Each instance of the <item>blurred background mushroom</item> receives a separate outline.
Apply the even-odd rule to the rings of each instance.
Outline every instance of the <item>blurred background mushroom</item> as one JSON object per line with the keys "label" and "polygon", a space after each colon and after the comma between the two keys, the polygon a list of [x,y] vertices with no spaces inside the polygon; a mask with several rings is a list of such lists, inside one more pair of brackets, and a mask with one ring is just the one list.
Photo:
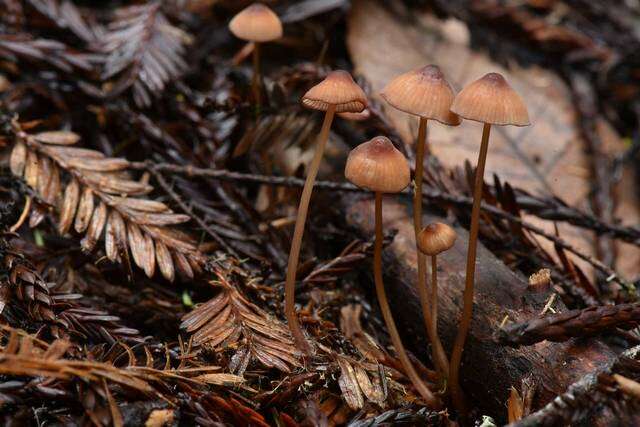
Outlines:
{"label": "blurred background mushroom", "polygon": [[260,43],[276,40],[282,37],[283,31],[282,24],[279,17],[268,7],[261,3],[255,3],[240,11],[229,23],[229,29],[236,37],[253,43],[253,68],[252,87],[256,111],[259,112],[261,104],[261,95],[260,48]]}

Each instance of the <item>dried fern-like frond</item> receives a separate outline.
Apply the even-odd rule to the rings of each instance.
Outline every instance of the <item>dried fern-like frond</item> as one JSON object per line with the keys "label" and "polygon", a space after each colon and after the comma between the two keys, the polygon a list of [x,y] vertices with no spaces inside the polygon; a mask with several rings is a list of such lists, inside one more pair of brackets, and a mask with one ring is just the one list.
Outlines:
{"label": "dried fern-like frond", "polygon": [[9,251],[3,258],[4,267],[8,273],[8,283],[10,287],[8,294],[3,294],[0,311],[1,314],[5,307],[13,296],[26,305],[29,314],[34,320],[43,321],[55,321],[56,317],[53,308],[53,301],[48,287],[46,283],[30,264],[29,262],[19,255]]}
{"label": "dried fern-like frond", "polygon": [[138,106],[150,106],[153,95],[162,92],[167,84],[178,77],[188,68],[183,58],[185,51],[185,45],[191,43],[191,38],[187,33],[171,24],[161,11],[161,2],[153,1],[146,4],[136,5],[118,9],[115,13],[115,18],[109,26],[102,45],[102,50],[107,55],[102,74],[102,79],[107,80],[117,76],[107,96],[116,96],[132,86],[134,100]]}
{"label": "dried fern-like frond", "polygon": [[233,348],[235,352],[229,366],[231,371],[242,375],[250,362],[255,359],[265,366],[288,372],[294,367],[300,366],[300,353],[295,346],[287,327],[248,300],[234,287],[221,269],[216,269],[217,280],[211,283],[221,287],[220,293],[214,298],[199,306],[183,317],[181,327],[192,335],[194,345],[207,347],[217,351]]}
{"label": "dried fern-like frond", "polygon": [[[121,368],[105,362],[72,359],[64,357],[72,344],[64,340],[56,340],[50,345],[16,329],[1,326],[6,343],[0,351],[0,374],[14,376],[28,376],[53,378],[64,382],[79,378],[86,382],[100,384],[104,382],[117,384],[147,395],[160,395],[156,385],[169,381],[201,386],[212,385],[237,384],[243,382],[242,378],[230,374],[218,372],[221,368],[212,366],[177,369],[158,369],[148,366],[138,366],[134,364]],[[132,351],[127,346],[126,351]]]}
{"label": "dried fern-like frond", "polygon": [[82,15],[79,9],[69,0],[29,0],[26,2],[60,28],[68,29],[85,42],[95,42],[103,32],[103,28],[95,22],[88,23]]}
{"label": "dried fern-like frond", "polygon": [[81,305],[76,301],[83,295],[75,294],[55,294],[51,297],[54,302],[53,308],[57,314],[57,323],[53,327],[53,335],[60,338],[67,338],[68,333],[78,337],[83,341],[90,339],[99,342],[103,341],[111,345],[119,341],[127,343],[140,343],[145,342],[138,330],[124,326],[120,323],[121,319],[104,311]]}
{"label": "dried fern-like frond", "polygon": [[48,323],[53,336],[77,342],[85,343],[90,339],[97,342],[105,342],[111,345],[119,341],[127,343],[141,343],[145,341],[136,329],[129,328],[123,325],[120,318],[86,305],[80,301],[83,295],[51,291],[45,280],[27,258],[17,254],[8,249],[3,259],[4,267],[7,272],[7,281],[8,289],[4,287],[0,300],[0,314],[7,307],[18,301],[31,319]]}
{"label": "dried fern-like frond", "polygon": [[[127,170],[129,163],[126,159],[106,157],[102,152],[73,146],[79,141],[79,135],[66,131],[44,132],[32,135],[21,130],[14,121],[16,143],[11,154],[10,165],[13,174],[24,178],[27,184],[36,191],[45,203],[56,208],[59,214],[58,231],[63,235],[72,228],[79,233],[85,233],[81,243],[83,249],[89,252],[93,250],[100,238],[104,235],[106,257],[111,261],[129,263],[130,258],[151,278],[158,268],[162,275],[170,281],[174,280],[176,269],[190,279],[200,269],[203,259],[192,240],[174,227],[189,220],[188,215],[176,214],[162,202],[140,197],[152,191],[152,187],[145,182],[132,180]],[[45,217],[42,211],[33,210],[29,223],[33,228]]]}
{"label": "dried fern-like frond", "polygon": [[0,36],[0,57],[16,62],[21,58],[32,61],[48,63],[66,72],[71,72],[75,69],[87,70],[91,70],[92,66],[87,55],[73,51],[64,44],[58,41],[49,39],[34,39],[30,34],[6,34]]}

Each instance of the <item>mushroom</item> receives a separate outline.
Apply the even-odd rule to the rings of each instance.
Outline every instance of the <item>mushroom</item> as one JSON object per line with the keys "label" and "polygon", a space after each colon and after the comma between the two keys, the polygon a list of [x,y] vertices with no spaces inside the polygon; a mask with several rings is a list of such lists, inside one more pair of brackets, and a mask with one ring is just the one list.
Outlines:
{"label": "mushroom", "polygon": [[389,139],[382,135],[360,145],[351,151],[348,157],[345,169],[345,177],[356,186],[375,192],[375,217],[374,278],[376,291],[382,314],[388,329],[393,345],[408,376],[419,393],[430,406],[437,406],[437,399],[417,373],[410,360],[403,345],[389,307],[384,286],[382,272],[382,245],[383,241],[382,224],[382,193],[399,193],[410,183],[410,171],[408,162],[402,153],[395,148]]}
{"label": "mushroom", "polygon": [[350,74],[345,71],[338,70],[329,73],[324,80],[310,89],[303,97],[301,102],[305,107],[326,112],[322,127],[316,146],[316,149],[308,171],[300,200],[288,262],[285,285],[285,313],[290,329],[298,347],[306,353],[310,353],[311,349],[304,336],[295,313],[295,282],[299,256],[309,204],[315,181],[328,138],[330,129],[335,113],[346,112],[358,113],[362,111],[368,106],[366,96],[362,90],[353,80]]}
{"label": "mushroom", "polygon": [[[409,114],[419,117],[418,137],[416,142],[415,187],[413,203],[414,231],[417,243],[419,233],[422,228],[422,188],[424,155],[426,143],[427,123],[429,119],[436,120],[446,125],[455,126],[460,125],[460,118],[449,110],[455,96],[451,87],[438,67],[434,65],[429,65],[410,71],[395,78],[381,91],[381,95],[392,107]],[[424,256],[416,245],[418,264],[418,286],[421,304],[424,316],[426,330],[431,342],[434,362],[441,375],[446,378],[448,375],[449,363],[441,343],[437,335],[432,335],[433,327],[431,320],[428,292],[426,285],[426,261]]]}
{"label": "mushroom", "polygon": [[475,266],[481,202],[482,196],[484,170],[486,161],[491,125],[505,125],[526,126],[530,124],[527,109],[521,97],[512,89],[503,76],[497,73],[489,73],[464,88],[456,97],[451,107],[451,111],[466,119],[480,122],[484,124],[482,138],[476,170],[467,259],[465,285],[463,300],[463,308],[460,324],[451,354],[449,380],[452,396],[457,407],[463,408],[464,404],[459,385],[459,371],[464,345],[472,317]]}
{"label": "mushroom", "polygon": [[236,14],[229,23],[229,29],[237,38],[248,41],[253,43],[253,63],[254,71],[252,81],[252,88],[257,108],[259,109],[261,102],[260,75],[259,44],[275,40],[281,38],[283,33],[282,24],[278,16],[268,7],[261,3],[254,3]]}
{"label": "mushroom", "polygon": [[[447,224],[436,222],[428,225],[420,231],[417,237],[417,245],[422,254],[426,255],[431,257],[431,317],[430,322],[432,329],[430,335],[438,337],[437,328],[438,296],[437,255],[450,249],[455,243],[457,236],[455,230]],[[424,317],[428,314],[423,313]]]}

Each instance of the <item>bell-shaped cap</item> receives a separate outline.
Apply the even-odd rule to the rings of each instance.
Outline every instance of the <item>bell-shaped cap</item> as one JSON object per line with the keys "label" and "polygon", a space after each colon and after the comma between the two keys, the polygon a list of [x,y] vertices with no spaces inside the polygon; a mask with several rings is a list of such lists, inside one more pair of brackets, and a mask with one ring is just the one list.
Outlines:
{"label": "bell-shaped cap", "polygon": [[418,235],[417,240],[418,247],[422,253],[431,256],[435,256],[451,248],[456,241],[457,235],[453,228],[446,224],[437,222],[438,223],[432,223],[423,228]]}
{"label": "bell-shaped cap", "polygon": [[260,3],[255,3],[240,11],[229,23],[229,30],[237,37],[243,40],[254,42],[266,42],[278,39],[282,36],[283,31],[281,22],[278,16],[268,7]]}
{"label": "bell-shaped cap", "polygon": [[318,110],[325,111],[332,105],[336,105],[336,113],[345,112],[360,113],[367,107],[367,99],[365,94],[361,88],[356,84],[351,76],[347,71],[337,70],[329,73],[325,79],[307,91],[302,99],[302,103],[305,107]]}
{"label": "bell-shaped cap", "polygon": [[410,179],[410,170],[408,162],[404,155],[396,149],[389,139],[383,136],[378,136],[358,146],[351,151],[348,157],[345,169],[345,177],[351,182],[359,187],[377,192],[388,193],[398,193],[408,186]]}
{"label": "bell-shaped cap", "polygon": [[514,91],[501,74],[495,73],[489,73],[468,85],[455,97],[451,111],[466,119],[497,125],[505,125],[526,126],[530,124],[527,109],[521,97]]}
{"label": "bell-shaped cap", "polygon": [[447,125],[460,125],[460,118],[450,110],[455,94],[439,68],[433,64],[410,71],[395,78],[381,91],[381,96],[391,105],[395,108],[406,113],[429,119],[433,119]]}

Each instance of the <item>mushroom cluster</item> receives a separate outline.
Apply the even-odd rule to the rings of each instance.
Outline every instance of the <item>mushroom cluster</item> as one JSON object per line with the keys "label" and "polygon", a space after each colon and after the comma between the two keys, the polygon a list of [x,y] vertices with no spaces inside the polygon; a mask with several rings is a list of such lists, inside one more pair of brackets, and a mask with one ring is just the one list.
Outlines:
{"label": "mushroom cluster", "polygon": [[[433,361],[443,385],[447,385],[454,403],[458,409],[464,411],[464,400],[459,383],[459,369],[465,342],[472,318],[475,268],[481,201],[491,125],[527,126],[529,122],[527,109],[523,101],[499,73],[490,73],[470,84],[456,95],[439,68],[432,64],[397,76],[382,90],[381,97],[394,108],[418,118],[418,132],[414,172],[413,215],[417,257],[418,285],[426,332],[431,343]],[[433,120],[448,126],[458,126],[463,119],[484,123],[475,177],[467,255],[465,284],[461,320],[450,358],[446,354],[438,336],[438,276],[437,257],[452,248],[456,241],[456,231],[445,223],[433,223],[422,228],[422,189],[428,121]],[[407,375],[426,403],[437,408],[439,401],[414,368],[402,343],[387,300],[382,273],[382,195],[402,192],[411,182],[409,162],[387,137],[379,136],[359,145],[350,152],[345,169],[345,177],[355,185],[373,192],[375,200],[374,282],[379,303],[392,342]],[[335,114],[349,120],[366,120],[369,116],[367,96],[346,71],[332,71],[322,81],[308,90],[301,100],[303,107],[324,112],[324,119],[299,202],[285,279],[285,312],[290,330],[299,349],[310,355],[313,349],[299,323],[295,309],[296,274],[310,199]],[[240,12],[229,24],[230,31],[238,37],[253,43],[254,63],[253,91],[257,109],[260,103],[259,44],[282,37],[282,25],[276,14],[264,5],[254,4]],[[427,286],[427,256],[431,257],[430,290]]]}

